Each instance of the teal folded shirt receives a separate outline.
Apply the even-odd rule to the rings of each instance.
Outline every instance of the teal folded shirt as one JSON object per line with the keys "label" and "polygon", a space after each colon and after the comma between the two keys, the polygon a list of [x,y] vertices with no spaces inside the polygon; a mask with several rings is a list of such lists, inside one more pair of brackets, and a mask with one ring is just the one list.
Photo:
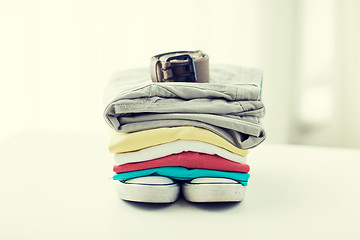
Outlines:
{"label": "teal folded shirt", "polygon": [[232,179],[240,183],[245,186],[247,186],[247,182],[250,176],[248,173],[234,172],[229,172],[213,170],[203,169],[189,169],[182,167],[161,167],[157,168],[153,168],[142,170],[128,172],[115,174],[113,177],[113,180],[118,180],[125,181],[134,178],[148,176],[163,176],[178,180],[182,180],[189,181],[195,178],[204,177],[210,177],[227,178]]}

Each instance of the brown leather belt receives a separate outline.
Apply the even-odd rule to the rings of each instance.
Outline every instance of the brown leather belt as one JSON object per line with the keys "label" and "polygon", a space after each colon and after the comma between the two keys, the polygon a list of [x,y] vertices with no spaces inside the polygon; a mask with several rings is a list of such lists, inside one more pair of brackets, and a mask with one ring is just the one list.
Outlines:
{"label": "brown leather belt", "polygon": [[165,53],[157,55],[151,58],[150,72],[151,76],[153,82],[209,82],[209,59],[208,55],[199,50],[195,51],[181,51]]}

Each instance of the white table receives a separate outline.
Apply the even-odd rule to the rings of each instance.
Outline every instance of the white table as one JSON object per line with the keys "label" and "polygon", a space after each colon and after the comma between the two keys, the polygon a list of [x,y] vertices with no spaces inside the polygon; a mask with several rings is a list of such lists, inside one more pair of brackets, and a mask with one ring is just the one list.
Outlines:
{"label": "white table", "polygon": [[54,134],[44,133],[23,133],[0,144],[1,174],[0,239],[51,239],[87,239],[236,239],[360,239],[360,173],[360,151],[339,149],[284,145],[272,145],[265,143],[254,149],[250,153],[248,162],[251,167],[249,184],[245,200],[239,204],[191,204],[181,198],[173,204],[161,205],[153,205],[129,203],[118,199],[111,181],[113,161],[107,151],[107,136]]}

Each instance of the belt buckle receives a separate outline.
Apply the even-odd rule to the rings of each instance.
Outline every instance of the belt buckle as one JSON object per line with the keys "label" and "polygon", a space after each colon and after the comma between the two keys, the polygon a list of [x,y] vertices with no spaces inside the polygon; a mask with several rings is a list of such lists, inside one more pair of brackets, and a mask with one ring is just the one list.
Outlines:
{"label": "belt buckle", "polygon": [[172,80],[175,78],[183,77],[187,78],[188,81],[185,82],[197,82],[197,78],[196,74],[194,61],[192,57],[188,54],[182,54],[184,55],[180,55],[169,57],[167,58],[165,62],[169,62],[172,60],[187,60],[187,62],[174,65],[171,65],[165,68],[163,68],[163,72],[164,71],[178,67],[183,66],[188,66],[189,72],[190,73],[179,75],[177,75],[167,79],[165,80]]}

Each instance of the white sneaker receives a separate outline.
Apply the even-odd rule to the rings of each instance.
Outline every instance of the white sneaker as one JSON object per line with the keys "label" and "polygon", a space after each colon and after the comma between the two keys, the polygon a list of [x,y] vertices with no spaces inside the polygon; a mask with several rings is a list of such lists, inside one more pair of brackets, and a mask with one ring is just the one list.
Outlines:
{"label": "white sneaker", "polygon": [[194,178],[191,182],[182,184],[182,191],[185,199],[191,202],[239,202],[243,200],[245,196],[246,187],[239,183],[234,180],[225,178]]}
{"label": "white sneaker", "polygon": [[179,195],[180,189],[179,184],[175,183],[172,179],[166,177],[158,176],[147,176],[145,177],[141,177],[128,180],[124,182],[118,181],[119,180],[114,181],[117,192],[120,198],[124,200],[137,202],[154,203],[170,203],[176,201]]}

